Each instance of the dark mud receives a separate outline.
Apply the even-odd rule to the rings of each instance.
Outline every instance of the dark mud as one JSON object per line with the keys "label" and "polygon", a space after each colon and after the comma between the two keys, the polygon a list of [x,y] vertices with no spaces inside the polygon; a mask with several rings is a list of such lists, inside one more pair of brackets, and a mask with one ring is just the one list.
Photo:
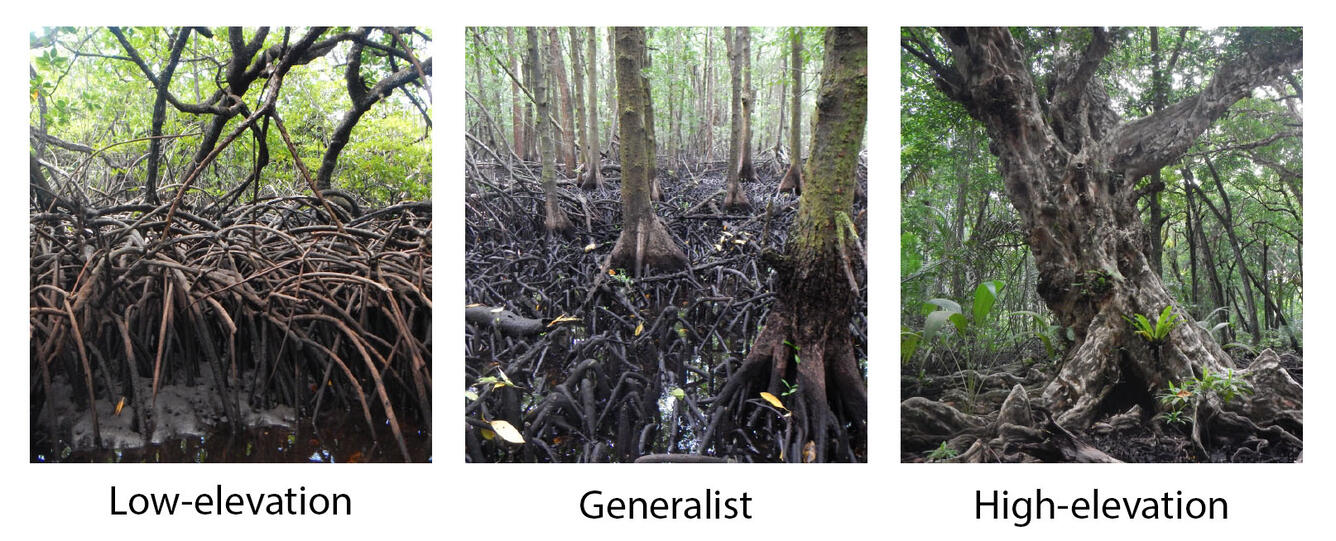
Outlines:
{"label": "dark mud", "polygon": [[[752,204],[751,209],[722,209],[723,167],[659,169],[666,200],[657,204],[657,212],[690,259],[691,270],[674,272],[650,271],[639,278],[623,268],[602,268],[619,234],[621,218],[617,171],[605,167],[605,188],[589,192],[564,185],[560,202],[577,229],[569,237],[550,236],[544,232],[541,192],[535,183],[504,184],[505,170],[481,167],[470,172],[471,192],[466,201],[466,301],[472,308],[532,321],[532,334],[470,318],[465,343],[466,460],[473,462],[630,462],[649,455],[690,454],[726,461],[778,461],[780,452],[773,439],[786,428],[783,413],[756,396],[732,441],[702,449],[699,441],[710,425],[711,399],[741,363],[772,305],[771,270],[761,260],[762,251],[781,249],[797,208],[797,196],[776,193],[780,169],[760,163],[761,180],[742,184]],[[866,360],[867,321],[864,296],[852,327],[858,359]],[[514,425],[526,444],[506,443],[494,430],[494,420]],[[854,217],[860,231],[866,231],[865,203],[860,199]]]}

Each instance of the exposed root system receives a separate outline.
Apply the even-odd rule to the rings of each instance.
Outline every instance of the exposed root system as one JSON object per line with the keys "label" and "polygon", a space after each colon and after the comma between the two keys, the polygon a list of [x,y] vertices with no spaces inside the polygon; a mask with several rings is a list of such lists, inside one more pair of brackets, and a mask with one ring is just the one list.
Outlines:
{"label": "exposed root system", "polygon": [[[469,178],[476,186],[466,203],[466,320],[466,459],[475,462],[775,462],[803,445],[790,426],[792,418],[753,392],[720,394],[729,381],[737,377],[773,306],[773,270],[763,261],[762,252],[781,248],[798,206],[794,195],[774,193],[778,177],[742,185],[754,210],[741,212],[723,208],[723,162],[701,170],[683,167],[672,177],[659,172],[665,195],[656,212],[690,260],[690,269],[635,276],[635,270],[606,263],[621,228],[619,178],[611,175],[597,191],[562,190],[561,203],[576,226],[577,241],[543,235],[541,191],[535,182],[495,183],[485,173],[522,178],[526,168],[474,167]],[[850,329],[854,359],[866,359],[866,297],[859,297]],[[844,445],[844,454],[830,453],[830,460],[865,460],[865,435],[861,445]],[[496,428],[502,420],[516,428],[525,443],[509,443]],[[781,170],[761,160],[757,171]],[[854,220],[863,228],[861,202]]]}
{"label": "exposed root system", "polygon": [[[177,208],[167,233],[169,206],[126,205],[74,213],[50,212],[31,215],[31,318],[33,454],[69,447],[70,435],[52,406],[55,382],[70,382],[74,402],[91,419],[93,448],[110,444],[101,429],[112,415],[134,415],[132,426],[148,445],[158,423],[170,422],[153,407],[166,385],[205,389],[222,409],[213,429],[238,433],[254,426],[251,413],[282,404],[295,418],[295,426],[311,425],[318,436],[327,418],[342,427],[344,419],[358,419],[373,438],[388,426],[391,440],[376,444],[390,460],[422,461],[430,458],[431,394],[431,203],[404,203],[343,222],[330,218],[325,207],[311,198],[293,197],[240,206],[213,220]],[[117,404],[114,413],[95,406]]]}

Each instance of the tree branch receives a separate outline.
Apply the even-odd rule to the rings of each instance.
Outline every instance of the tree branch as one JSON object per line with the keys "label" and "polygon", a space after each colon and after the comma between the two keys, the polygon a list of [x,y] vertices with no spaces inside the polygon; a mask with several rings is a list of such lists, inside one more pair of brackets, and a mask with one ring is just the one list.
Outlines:
{"label": "tree branch", "polygon": [[1236,102],[1249,95],[1254,88],[1279,78],[1302,65],[1302,43],[1289,43],[1255,48],[1241,58],[1221,66],[1206,87],[1200,92],[1153,114],[1118,127],[1110,136],[1113,168],[1125,171],[1124,182],[1131,182],[1178,159],[1195,140]]}

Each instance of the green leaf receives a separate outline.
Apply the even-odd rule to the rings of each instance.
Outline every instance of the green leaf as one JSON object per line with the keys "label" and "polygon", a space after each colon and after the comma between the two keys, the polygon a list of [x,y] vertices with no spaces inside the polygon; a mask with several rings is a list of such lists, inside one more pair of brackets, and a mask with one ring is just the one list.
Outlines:
{"label": "green leaf", "polygon": [[955,313],[961,313],[961,308],[958,303],[949,299],[939,298],[927,300],[924,308],[932,309],[933,305],[943,310]]}
{"label": "green leaf", "polygon": [[968,322],[962,314],[958,313],[954,313],[949,316],[949,320],[954,324],[959,332],[963,334],[966,330]]}
{"label": "green leaf", "polygon": [[902,326],[901,341],[901,362],[906,363],[911,359],[917,350],[922,336],[919,334],[908,330]]}
{"label": "green leaf", "polygon": [[982,323],[989,312],[990,312],[997,299],[997,295],[1004,285],[1003,281],[997,280],[992,280],[981,283],[976,289],[974,296],[973,311],[975,323]]}
{"label": "green leaf", "polygon": [[[953,313],[945,310],[938,310],[928,315],[925,321],[923,336],[923,340],[930,343],[937,335],[942,326],[945,324]],[[955,315],[959,315],[957,312]]]}

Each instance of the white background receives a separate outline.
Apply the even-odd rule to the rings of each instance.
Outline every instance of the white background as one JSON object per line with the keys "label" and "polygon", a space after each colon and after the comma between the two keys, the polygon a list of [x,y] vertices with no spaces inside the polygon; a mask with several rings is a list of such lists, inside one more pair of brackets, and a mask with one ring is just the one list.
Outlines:
{"label": "white background", "polygon": [[[460,5],[447,2],[322,2],[303,7],[284,2],[154,2],[140,7],[81,1],[10,4],[0,26],[0,135],[0,162],[8,173],[0,183],[0,253],[11,263],[0,267],[0,332],[10,352],[0,364],[0,420],[8,445],[0,449],[0,514],[6,538],[51,537],[234,539],[242,533],[257,539],[327,536],[330,540],[419,534],[432,538],[652,539],[893,538],[961,539],[965,538],[1044,539],[1073,534],[1089,539],[1122,539],[1134,536],[1234,539],[1263,535],[1302,539],[1323,537],[1331,477],[1329,319],[1324,307],[1332,306],[1329,261],[1331,217],[1323,211],[1336,201],[1330,185],[1330,63],[1331,39],[1321,31],[1334,21],[1311,3],[1121,1],[1110,3],[1030,2],[1019,5],[966,1],[904,4],[834,1],[729,3],[720,1],[532,2],[506,1]],[[1306,393],[1306,463],[1295,465],[900,465],[898,446],[898,228],[899,26],[933,25],[1308,25],[1305,68],[1308,174],[1307,259],[1306,380],[1315,393]],[[56,465],[28,463],[27,264],[27,218],[28,32],[44,25],[411,24],[433,27],[435,118],[436,284],[435,373],[439,382],[434,417],[443,422],[432,464],[293,465]],[[573,25],[869,25],[870,258],[870,464],[845,465],[464,465],[462,433],[458,428],[462,383],[462,258],[462,144],[465,25]],[[1183,489],[1185,497],[1226,497],[1231,511],[1229,521],[1044,520],[1019,529],[1004,521],[974,520],[974,490],[1032,493],[1037,487],[1060,503],[1096,489],[1111,497],[1153,497]],[[211,493],[219,482],[230,492],[278,492],[304,485],[308,492],[345,492],[353,497],[352,517],[110,516],[110,485],[119,492]],[[581,517],[577,501],[586,490],[601,489],[607,496],[666,497],[698,496],[707,488],[752,495],[752,521],[593,521]]]}

